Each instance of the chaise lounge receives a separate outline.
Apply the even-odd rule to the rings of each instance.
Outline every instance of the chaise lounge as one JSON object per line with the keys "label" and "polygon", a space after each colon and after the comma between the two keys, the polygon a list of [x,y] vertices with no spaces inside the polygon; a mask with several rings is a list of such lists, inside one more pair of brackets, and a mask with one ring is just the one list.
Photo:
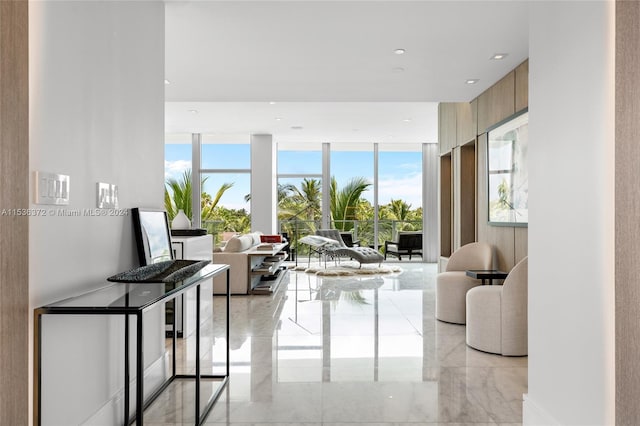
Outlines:
{"label": "chaise lounge", "polygon": [[339,230],[335,229],[321,229],[316,231],[316,235],[335,240],[338,244],[334,245],[326,246],[324,254],[335,259],[342,257],[348,257],[358,261],[360,265],[368,263],[376,263],[381,264],[384,259],[383,255],[374,249],[367,247],[348,247],[343,241]]}

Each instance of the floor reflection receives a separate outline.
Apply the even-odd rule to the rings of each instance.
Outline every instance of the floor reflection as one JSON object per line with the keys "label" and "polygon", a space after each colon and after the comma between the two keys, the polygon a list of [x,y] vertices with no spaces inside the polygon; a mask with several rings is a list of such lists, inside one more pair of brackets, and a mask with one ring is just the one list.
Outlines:
{"label": "floor reflection", "polygon": [[[520,424],[522,415],[522,395],[527,390],[527,357],[513,358],[482,353],[465,346],[465,326],[441,323],[434,319],[436,264],[400,263],[403,272],[389,275],[354,277],[319,277],[301,272],[290,272],[288,285],[273,296],[233,297],[231,305],[231,379],[229,385],[207,419],[207,424],[236,425],[275,424],[357,424],[378,425],[469,423],[480,424]],[[224,303],[222,298],[214,297],[213,344],[204,349],[211,353],[213,371],[224,367]],[[152,424],[180,424],[181,407],[166,403],[151,408],[145,418]],[[170,390],[181,397],[168,400],[186,400],[190,390],[176,387]],[[185,350],[181,361],[183,368],[190,369],[189,353]],[[188,348],[190,339],[184,339],[183,346]]]}

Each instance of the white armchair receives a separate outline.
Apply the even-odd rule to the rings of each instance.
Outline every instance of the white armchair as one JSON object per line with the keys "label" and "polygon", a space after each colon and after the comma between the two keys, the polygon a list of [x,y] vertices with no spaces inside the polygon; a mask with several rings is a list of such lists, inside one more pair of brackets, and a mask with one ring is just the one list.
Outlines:
{"label": "white armchair", "polygon": [[450,255],[445,272],[438,274],[436,282],[436,318],[442,321],[459,324],[466,324],[466,293],[472,288],[481,284],[480,280],[466,276],[466,270],[485,270],[492,269],[493,249],[488,243],[474,242],[463,246]]}
{"label": "white armchair", "polygon": [[473,288],[467,293],[466,310],[467,323],[466,332],[466,341],[468,346],[487,352],[510,356],[523,356],[528,354],[527,313],[528,269],[528,258],[524,257],[510,272],[502,286],[484,286]]}

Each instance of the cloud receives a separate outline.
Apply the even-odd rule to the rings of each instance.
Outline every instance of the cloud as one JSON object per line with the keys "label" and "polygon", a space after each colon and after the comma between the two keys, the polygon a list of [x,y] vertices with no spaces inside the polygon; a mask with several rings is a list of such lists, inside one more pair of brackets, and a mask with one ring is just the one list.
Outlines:
{"label": "cloud", "polygon": [[411,205],[412,209],[419,208],[422,204],[422,173],[412,173],[401,177],[397,177],[389,179],[379,179],[378,199],[381,205],[389,203],[391,199],[401,199]]}
{"label": "cloud", "polygon": [[420,167],[421,169],[421,165],[422,164],[413,162],[411,163],[403,163],[396,166],[396,168],[406,170],[419,171]]}
{"label": "cloud", "polygon": [[176,178],[182,175],[185,170],[191,170],[191,161],[186,160],[182,160],[168,161],[165,160],[165,179]]}

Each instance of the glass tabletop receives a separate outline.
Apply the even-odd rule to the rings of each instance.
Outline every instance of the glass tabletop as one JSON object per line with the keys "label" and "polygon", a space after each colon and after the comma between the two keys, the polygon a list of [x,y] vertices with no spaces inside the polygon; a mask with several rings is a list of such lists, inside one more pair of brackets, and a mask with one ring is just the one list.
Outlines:
{"label": "glass tabletop", "polygon": [[497,270],[466,270],[466,275],[474,278],[481,279],[485,279],[498,278],[496,279],[505,278],[509,274],[503,271]]}
{"label": "glass tabletop", "polygon": [[181,281],[167,283],[163,282],[155,283],[111,283],[104,287],[46,305],[35,310],[40,313],[71,313],[78,310],[101,312],[107,313],[111,311],[121,312],[126,311],[136,312],[179,293],[203,280],[214,276],[228,269],[228,264],[209,264],[191,276]]}

